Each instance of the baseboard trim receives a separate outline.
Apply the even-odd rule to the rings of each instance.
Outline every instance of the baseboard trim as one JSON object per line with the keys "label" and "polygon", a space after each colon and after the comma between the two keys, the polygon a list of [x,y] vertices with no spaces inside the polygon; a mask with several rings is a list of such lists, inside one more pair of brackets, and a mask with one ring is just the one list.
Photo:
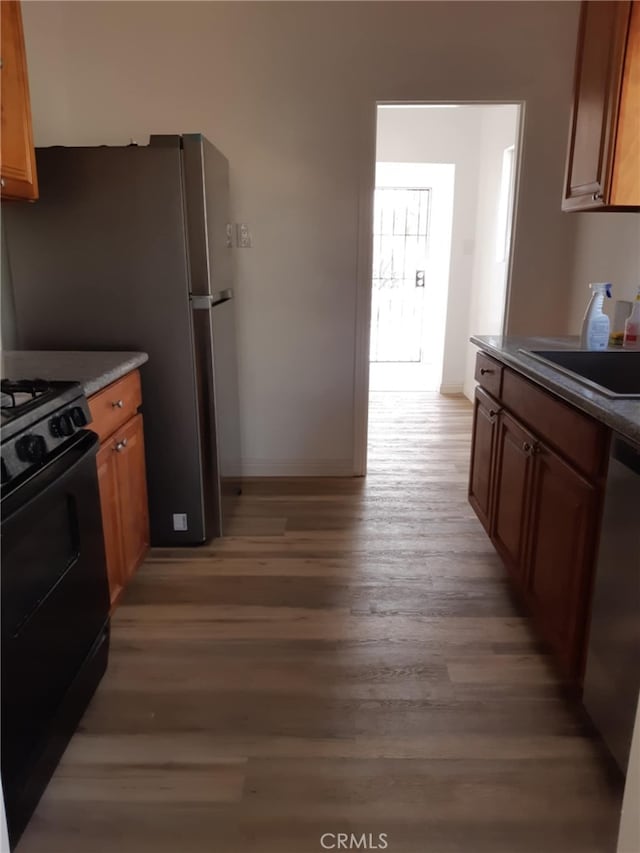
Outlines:
{"label": "baseboard trim", "polygon": [[439,389],[439,393],[444,396],[458,396],[463,395],[463,384],[454,384],[448,385],[442,384]]}
{"label": "baseboard trim", "polygon": [[331,459],[323,460],[311,459],[289,460],[249,460],[242,461],[241,472],[241,477],[349,477],[354,476],[354,463],[352,459]]}

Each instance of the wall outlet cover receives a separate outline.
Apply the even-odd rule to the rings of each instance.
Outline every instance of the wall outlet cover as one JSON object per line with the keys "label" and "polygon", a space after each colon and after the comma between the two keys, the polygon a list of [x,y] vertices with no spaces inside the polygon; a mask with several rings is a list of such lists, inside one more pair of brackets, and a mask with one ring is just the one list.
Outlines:
{"label": "wall outlet cover", "polygon": [[236,223],[236,244],[238,248],[251,248],[251,237],[248,225],[244,223]]}

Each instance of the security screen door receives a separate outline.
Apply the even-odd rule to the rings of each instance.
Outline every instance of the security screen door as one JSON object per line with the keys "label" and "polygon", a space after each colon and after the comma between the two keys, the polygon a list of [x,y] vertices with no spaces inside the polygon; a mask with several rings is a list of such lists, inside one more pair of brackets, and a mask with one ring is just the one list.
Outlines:
{"label": "security screen door", "polygon": [[373,244],[372,311],[370,357],[371,362],[420,363],[422,359],[423,314],[425,307],[425,299],[430,200],[430,189],[392,188],[375,189]]}

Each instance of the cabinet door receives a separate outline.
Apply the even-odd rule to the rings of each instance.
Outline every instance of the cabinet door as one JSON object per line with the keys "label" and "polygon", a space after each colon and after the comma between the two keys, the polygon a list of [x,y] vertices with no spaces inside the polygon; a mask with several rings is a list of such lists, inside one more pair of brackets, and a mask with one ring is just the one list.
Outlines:
{"label": "cabinet door", "polygon": [[536,456],[530,525],[528,588],[531,605],[541,632],[556,652],[556,657],[566,674],[572,677],[579,677],[582,664],[584,633],[591,585],[597,522],[597,490],[554,453],[542,445]]}
{"label": "cabinet door", "polygon": [[120,510],[118,488],[118,474],[116,464],[116,456],[112,443],[107,443],[100,448],[97,457],[97,466],[107,569],[109,583],[111,606],[115,604],[123,588],[124,577],[123,570],[122,539],[120,524]]}
{"label": "cabinet door", "polygon": [[143,560],[149,545],[149,525],[144,451],[143,420],[142,415],[136,415],[114,435],[113,442],[118,485],[120,520],[122,543],[124,582],[126,584],[135,570]]}
{"label": "cabinet door", "polygon": [[38,198],[38,191],[32,133],[28,83],[20,4],[14,0],[1,0],[1,41],[2,65],[0,73],[1,85],[1,162],[0,167],[2,198],[11,198],[32,200]]}
{"label": "cabinet door", "polygon": [[574,101],[571,120],[563,205],[564,210],[597,208],[608,204],[610,200],[614,148],[627,32],[631,6],[631,2],[611,2],[607,0],[591,0],[582,3],[578,40],[574,86]]}
{"label": "cabinet door", "polygon": [[626,47],[622,87],[617,127],[611,195],[611,205],[633,207],[640,205],[640,0],[633,1]]}
{"label": "cabinet door", "polygon": [[491,533],[494,544],[509,569],[521,586],[525,584],[525,551],[530,488],[533,463],[533,453],[536,446],[536,439],[509,415],[502,413],[499,417],[497,432],[495,487],[495,494],[492,529]]}
{"label": "cabinet door", "polygon": [[500,407],[488,394],[478,387],[475,393],[474,417],[473,424],[473,435],[468,498],[471,504],[484,527],[490,533],[490,524],[492,497],[493,465],[497,427],[497,417]]}

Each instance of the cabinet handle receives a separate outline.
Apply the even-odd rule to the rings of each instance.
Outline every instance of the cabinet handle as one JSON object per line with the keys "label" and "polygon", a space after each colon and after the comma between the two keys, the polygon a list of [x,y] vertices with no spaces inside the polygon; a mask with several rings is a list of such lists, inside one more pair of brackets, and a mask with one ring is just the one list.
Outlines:
{"label": "cabinet handle", "polygon": [[122,399],[112,402],[112,408],[117,408],[122,409],[124,405],[124,403]]}
{"label": "cabinet handle", "polygon": [[126,438],[119,441],[116,443],[115,448],[116,452],[121,452],[126,448],[128,441]]}
{"label": "cabinet handle", "polygon": [[481,368],[480,370],[480,374],[483,375],[488,374],[492,374],[494,373],[494,369],[488,368]]}
{"label": "cabinet handle", "polygon": [[593,201],[597,201],[602,200],[603,196],[604,195],[600,192],[594,192],[592,195],[592,199]]}
{"label": "cabinet handle", "polygon": [[4,178],[0,178],[0,187],[3,188],[5,187],[5,180]]}
{"label": "cabinet handle", "polygon": [[532,443],[525,441],[522,446],[522,450],[529,455],[535,455],[541,453],[541,448],[539,443],[537,442]]}
{"label": "cabinet handle", "polygon": [[489,417],[492,419],[496,417],[500,412],[501,411],[500,409],[498,410],[490,409],[489,412]]}

